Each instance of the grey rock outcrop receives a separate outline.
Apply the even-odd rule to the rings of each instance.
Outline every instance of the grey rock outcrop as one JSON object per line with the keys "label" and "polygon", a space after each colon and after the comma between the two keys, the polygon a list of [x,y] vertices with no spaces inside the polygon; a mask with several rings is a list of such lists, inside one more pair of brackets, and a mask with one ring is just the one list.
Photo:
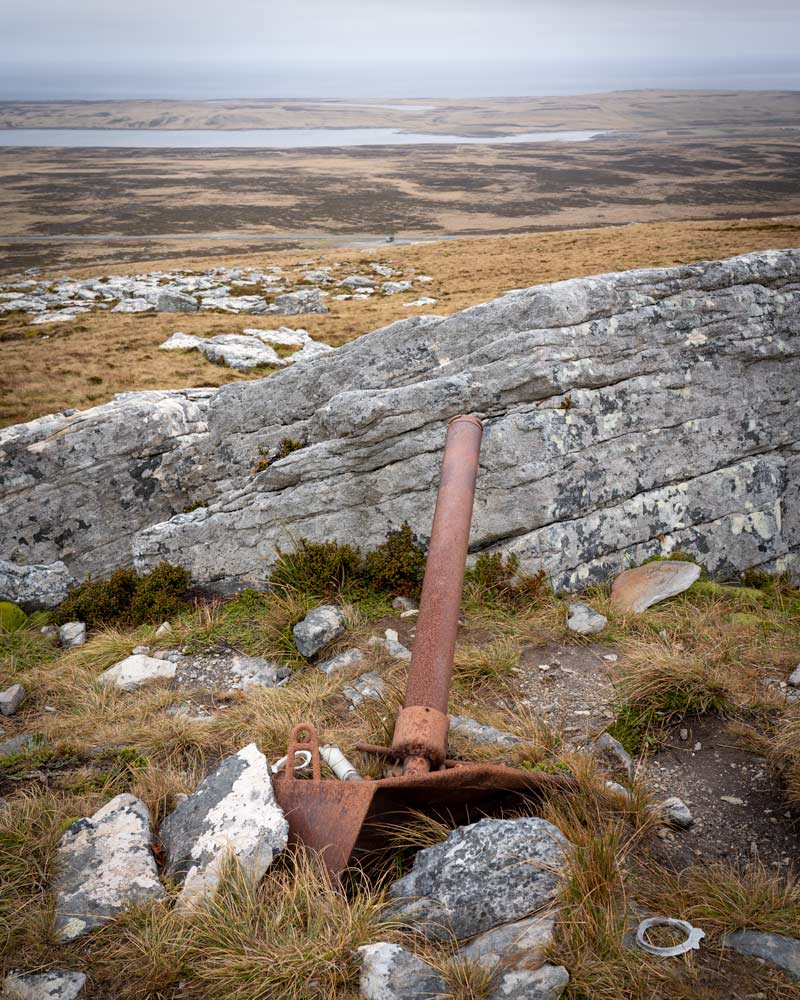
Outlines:
{"label": "grey rock outcrop", "polygon": [[[677,548],[692,553],[712,575],[732,575],[749,566],[797,572],[800,567],[800,416],[795,405],[800,334],[800,250],[768,250],[723,261],[596,276],[526,289],[447,317],[413,316],[321,356],[312,365],[296,364],[261,380],[204,390],[126,393],[106,405],[68,416],[56,415],[0,431],[0,517],[3,557],[19,564],[46,564],[61,559],[76,578],[104,574],[132,560],[143,570],[164,559],[187,566],[196,581],[223,591],[264,583],[286,534],[375,546],[406,520],[420,538],[429,534],[446,421],[457,412],[475,412],[486,421],[471,540],[475,550],[516,552],[524,571],[544,569],[557,588],[575,589]],[[287,436],[307,445],[253,476],[259,453],[270,453]],[[200,496],[207,505],[183,514]]]}
{"label": "grey rock outcrop", "polygon": [[11,972],[5,979],[3,985],[4,991],[3,996],[10,1000],[77,1000],[83,990],[87,977],[82,972],[54,970],[43,973],[29,974]]}
{"label": "grey rock outcrop", "polygon": [[390,896],[397,901],[396,914],[406,920],[412,922],[432,938],[443,939],[453,935],[459,939],[473,936],[510,921],[518,920],[549,905],[554,898],[567,841],[558,829],[546,820],[535,816],[512,820],[484,819],[453,831],[443,843],[419,851],[410,873],[390,886]]}
{"label": "grey rock outcrop", "polygon": [[163,897],[164,889],[160,882],[151,846],[150,817],[146,805],[132,794],[124,793],[111,800],[90,818],[81,819],[72,824],[62,837],[58,846],[59,873],[54,884],[56,899],[54,927],[60,941],[70,941],[108,921],[130,906]]}
{"label": "grey rock outcrop", "polygon": [[213,891],[218,884],[226,859],[233,854],[247,875],[258,881],[278,854],[286,847],[289,826],[275,799],[267,760],[253,743],[223,760],[215,772],[205,778],[194,792],[178,804],[160,827],[159,837],[167,853],[166,874],[182,882],[180,902],[189,906],[203,894]]}
{"label": "grey rock outcrop", "polygon": [[75,580],[64,563],[59,560],[45,565],[18,565],[12,562],[0,559],[0,600],[12,600],[28,612],[36,610],[54,608],[65,599]]}
{"label": "grey rock outcrop", "polygon": [[399,945],[386,942],[380,942],[357,948],[357,952],[361,965],[360,992],[364,1000],[434,1000],[449,993],[445,980],[439,972],[418,957]]}

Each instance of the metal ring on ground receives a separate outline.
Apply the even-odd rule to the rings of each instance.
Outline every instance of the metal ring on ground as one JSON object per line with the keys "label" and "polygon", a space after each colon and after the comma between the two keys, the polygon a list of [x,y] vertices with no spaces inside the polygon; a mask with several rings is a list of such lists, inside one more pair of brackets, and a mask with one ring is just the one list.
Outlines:
{"label": "metal ring on ground", "polygon": [[[701,941],[705,936],[705,932],[686,921],[673,918],[657,918],[642,919],[637,929],[636,940],[639,947],[649,954],[661,957],[674,957],[686,953],[691,950],[699,950]],[[685,940],[676,945],[668,947],[661,947],[650,944],[645,938],[646,931],[655,926],[667,926],[676,927],[683,931],[687,936]]]}

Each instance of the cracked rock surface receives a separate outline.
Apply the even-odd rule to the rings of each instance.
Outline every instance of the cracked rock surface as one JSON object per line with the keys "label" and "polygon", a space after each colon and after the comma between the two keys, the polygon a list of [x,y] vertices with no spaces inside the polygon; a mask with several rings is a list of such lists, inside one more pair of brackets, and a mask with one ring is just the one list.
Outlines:
{"label": "cracked rock surface", "polygon": [[[123,393],[109,404],[69,415],[57,414],[0,431],[0,519],[12,543],[3,556],[18,565],[63,563],[78,580],[134,561],[144,571],[164,559],[187,566],[196,582],[224,591],[263,585],[287,533],[317,541],[334,539],[373,548],[405,521],[423,539],[429,534],[447,419],[464,411],[483,417],[485,429],[471,540],[473,550],[516,552],[522,571],[544,569],[558,589],[577,589],[676,548],[690,552],[714,575],[732,575],[749,566],[797,572],[800,565],[800,412],[795,405],[800,344],[800,250],[767,250],[722,261],[608,274],[519,290],[447,317],[411,316],[316,359],[313,365],[294,365],[264,379],[207,389]],[[305,444],[254,476],[259,453],[271,453],[287,437]],[[206,505],[183,513],[200,499]]]}

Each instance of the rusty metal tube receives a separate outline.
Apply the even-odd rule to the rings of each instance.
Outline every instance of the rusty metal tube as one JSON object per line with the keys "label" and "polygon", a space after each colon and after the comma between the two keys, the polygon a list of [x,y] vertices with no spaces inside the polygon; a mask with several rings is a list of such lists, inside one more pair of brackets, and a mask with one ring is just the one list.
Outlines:
{"label": "rusty metal tube", "polygon": [[471,416],[458,416],[449,422],[421,598],[416,634],[407,685],[404,707],[399,714],[392,745],[408,761],[407,774],[442,767],[446,754],[449,694],[468,547],[483,427],[479,419]]}

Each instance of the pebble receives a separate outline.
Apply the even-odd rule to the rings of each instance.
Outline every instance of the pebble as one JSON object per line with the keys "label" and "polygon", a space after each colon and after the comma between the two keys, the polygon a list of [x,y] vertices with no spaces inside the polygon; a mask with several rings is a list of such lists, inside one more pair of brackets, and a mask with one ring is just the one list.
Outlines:
{"label": "pebble", "polygon": [[687,741],[689,737],[688,729],[682,727],[679,734],[681,741]]}
{"label": "pebble", "polygon": [[798,665],[787,679],[787,683],[791,686],[800,688],[800,663]]}
{"label": "pebble", "polygon": [[658,804],[657,808],[658,812],[665,822],[681,829],[690,829],[694,824],[694,820],[688,807],[679,797],[671,797]]}
{"label": "pebble", "polygon": [[721,800],[727,803],[732,805],[741,806],[745,805],[745,801],[740,798],[733,796],[720,796]]}
{"label": "pebble", "polygon": [[570,606],[567,621],[567,627],[572,631],[581,635],[592,635],[602,632],[609,620],[587,604],[579,602]]}

